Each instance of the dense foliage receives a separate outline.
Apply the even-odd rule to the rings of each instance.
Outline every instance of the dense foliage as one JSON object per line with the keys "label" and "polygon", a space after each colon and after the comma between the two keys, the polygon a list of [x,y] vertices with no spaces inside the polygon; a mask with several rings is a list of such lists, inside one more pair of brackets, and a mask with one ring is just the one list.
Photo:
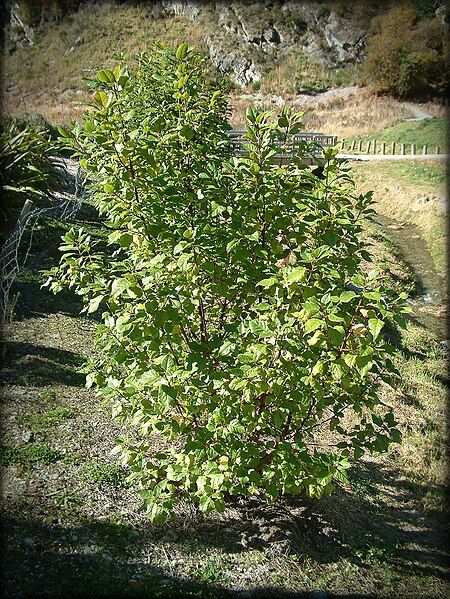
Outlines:
{"label": "dense foliage", "polygon": [[71,230],[63,239],[61,264],[51,272],[47,283],[55,292],[68,285],[83,298],[88,314],[100,310],[102,323],[97,328],[97,352],[89,365],[88,384],[98,389],[113,406],[113,413],[131,425],[129,438],[120,438],[118,447],[133,479],[138,480],[152,520],[161,520],[172,514],[177,502],[184,496],[198,503],[201,510],[222,509],[227,494],[260,495],[274,501],[280,493],[307,493],[315,497],[333,490],[333,480],[343,480],[352,460],[367,451],[384,451],[399,435],[393,414],[377,397],[378,380],[393,368],[387,356],[389,349],[381,332],[387,320],[401,321],[405,297],[395,297],[359,268],[362,259],[370,258],[360,238],[363,219],[371,215],[371,194],[355,197],[348,171],[327,149],[322,177],[315,176],[299,155],[284,167],[274,161],[275,143],[300,129],[300,115],[285,110],[280,115],[247,109],[247,155],[239,158],[232,155],[227,133],[227,105],[223,92],[205,81],[202,60],[183,43],[176,52],[158,46],[142,57],[131,74],[124,66],[98,73],[98,90],[82,124],[62,133],[79,155],[92,180],[93,201],[110,229],[107,247],[82,230]]}
{"label": "dense foliage", "polygon": [[375,32],[367,46],[364,68],[364,82],[370,84],[377,92],[391,94],[405,98],[430,95],[442,95],[448,91],[448,28],[441,18],[420,18],[421,13],[417,7],[400,2],[384,14],[376,18]]}
{"label": "dense foliage", "polygon": [[5,231],[12,226],[26,199],[32,199],[35,203],[40,204],[47,202],[53,192],[61,186],[62,174],[59,168],[61,164],[59,156],[61,149],[58,143],[52,139],[52,131],[39,121],[22,118],[2,122],[0,128],[0,184],[3,202],[1,216]]}

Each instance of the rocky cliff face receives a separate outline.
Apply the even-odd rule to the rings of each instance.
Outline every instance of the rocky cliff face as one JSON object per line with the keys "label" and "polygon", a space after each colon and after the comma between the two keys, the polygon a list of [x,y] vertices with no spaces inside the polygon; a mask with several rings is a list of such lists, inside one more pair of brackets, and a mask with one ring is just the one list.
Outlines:
{"label": "rocky cliff face", "polygon": [[[160,19],[182,14],[202,28],[211,60],[221,73],[227,75],[236,83],[243,85],[260,80],[264,71],[292,52],[301,52],[314,61],[329,67],[341,67],[359,62],[364,58],[364,50],[372,17],[396,0],[387,0],[381,9],[377,0],[365,0],[361,3],[350,0],[220,0],[207,2],[200,0],[148,0],[149,18]],[[69,8],[74,10],[89,0],[10,0],[8,4],[10,48],[14,49],[25,44],[33,44],[34,29],[47,21],[62,18]],[[90,0],[99,3],[106,0]]]}
{"label": "rocky cliff face", "polygon": [[207,44],[212,61],[222,74],[228,74],[237,84],[246,84],[259,80],[267,62],[274,62],[293,50],[302,51],[311,59],[327,66],[343,66],[362,61],[368,22],[362,22],[361,15],[352,16],[352,11],[342,4],[339,12],[332,6],[336,3],[305,0],[265,1],[225,0],[209,3],[197,1],[184,2],[164,0],[156,8],[158,16],[169,16],[173,14],[182,14],[194,21],[202,23],[205,27]]}

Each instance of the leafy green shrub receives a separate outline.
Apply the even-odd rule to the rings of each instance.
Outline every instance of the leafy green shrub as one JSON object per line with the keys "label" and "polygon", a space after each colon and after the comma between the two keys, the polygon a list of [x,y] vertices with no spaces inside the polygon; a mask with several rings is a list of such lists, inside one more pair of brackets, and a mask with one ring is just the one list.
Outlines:
{"label": "leafy green shrub", "polygon": [[448,27],[438,18],[419,18],[412,6],[399,4],[375,19],[375,32],[368,44],[362,78],[363,82],[372,86],[374,90],[380,93],[387,93],[406,98],[431,94],[443,94],[448,88],[448,67],[447,63],[448,49]]}
{"label": "leafy green shrub", "polygon": [[[107,249],[83,230],[71,230],[64,238],[60,266],[50,271],[47,283],[55,293],[67,285],[82,296],[88,314],[101,310],[102,323],[97,328],[97,354],[89,364],[88,385],[94,385],[111,403],[114,414],[136,429],[138,440],[119,438],[118,449],[130,472],[129,480],[137,480],[153,521],[169,517],[182,496],[196,501],[204,512],[222,508],[228,494],[260,495],[274,501],[280,493],[307,493],[316,497],[333,489],[333,480],[343,480],[350,461],[368,451],[384,451],[399,435],[392,411],[377,400],[378,380],[393,368],[381,330],[391,317],[401,323],[405,300],[380,287],[376,279],[360,273],[360,260],[369,257],[360,238],[363,218],[371,216],[371,194],[354,197],[348,170],[339,163],[332,149],[326,151],[322,179],[313,175],[299,155],[283,167],[274,162],[276,142],[300,130],[300,115],[286,110],[276,119],[269,113],[247,109],[247,156],[233,158],[227,134],[227,105],[223,92],[204,80],[203,61],[183,43],[176,52],[158,46],[142,57],[132,74],[119,65],[114,71],[100,71],[92,111],[84,114],[84,123],[61,133],[78,152],[92,179],[93,200],[111,230]],[[361,293],[348,289],[349,283],[361,287]]]}

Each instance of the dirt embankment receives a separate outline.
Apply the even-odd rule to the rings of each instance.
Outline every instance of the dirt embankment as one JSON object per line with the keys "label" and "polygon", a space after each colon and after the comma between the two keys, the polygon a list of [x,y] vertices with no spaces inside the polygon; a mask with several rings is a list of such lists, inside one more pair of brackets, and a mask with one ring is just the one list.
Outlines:
{"label": "dirt embankment", "polygon": [[399,224],[406,223],[416,225],[421,235],[425,241],[432,256],[436,269],[445,274],[446,268],[447,220],[448,216],[445,180],[445,165],[417,160],[408,164],[386,163],[354,164],[353,169],[357,193],[364,193],[370,190],[374,191],[375,208],[380,215],[399,221]]}

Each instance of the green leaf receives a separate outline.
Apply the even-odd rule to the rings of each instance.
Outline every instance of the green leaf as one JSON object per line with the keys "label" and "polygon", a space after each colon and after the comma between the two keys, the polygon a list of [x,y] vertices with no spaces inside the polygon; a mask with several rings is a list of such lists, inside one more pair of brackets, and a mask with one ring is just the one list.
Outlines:
{"label": "green leaf", "polygon": [[269,277],[271,278],[264,279],[258,282],[256,285],[260,287],[267,288],[268,288],[276,284],[277,283],[277,279],[274,277]]}
{"label": "green leaf", "polygon": [[376,340],[384,326],[384,322],[376,318],[371,318],[373,319],[369,319],[368,324],[369,329],[372,334],[374,340]]}
{"label": "green leaf", "polygon": [[282,428],[283,422],[283,416],[281,412],[279,411],[275,411],[272,415],[273,421],[276,428],[276,429],[280,430]]}
{"label": "green leaf", "polygon": [[236,344],[232,342],[227,340],[220,347],[218,351],[218,355],[223,356],[227,356],[233,353],[234,349],[235,351]]}
{"label": "green leaf", "polygon": [[219,215],[225,211],[226,211],[226,206],[223,206],[219,204],[214,201],[212,201],[211,204],[211,214],[213,217]]}
{"label": "green leaf", "polygon": [[186,57],[188,49],[188,47],[187,43],[184,42],[180,44],[176,52],[176,58],[180,60],[184,59]]}
{"label": "green leaf", "polygon": [[334,346],[340,346],[344,338],[345,334],[345,332],[344,327],[338,325],[329,329],[328,330],[328,336],[330,340]]}
{"label": "green leaf", "polygon": [[111,82],[106,72],[102,70],[100,70],[97,74],[97,79],[102,82],[107,83]]}
{"label": "green leaf", "polygon": [[103,107],[108,107],[110,103],[111,99],[104,91],[98,91],[94,96],[93,101],[97,104]]}
{"label": "green leaf", "polygon": [[357,296],[355,292],[351,291],[343,291],[340,296],[340,300],[342,303],[346,303],[350,301]]}
{"label": "green leaf", "polygon": [[304,323],[304,329],[305,333],[309,333],[316,330],[324,324],[323,320],[315,318],[311,318]]}
{"label": "green leaf", "polygon": [[295,267],[290,270],[290,271],[285,278],[288,283],[301,282],[305,281],[306,277],[306,268],[302,267]]}
{"label": "green leaf", "polygon": [[87,312],[88,314],[97,311],[104,297],[105,296],[101,295],[93,298],[89,301],[88,309]]}
{"label": "green leaf", "polygon": [[122,248],[126,248],[130,246],[133,240],[133,235],[129,233],[125,233],[121,235],[119,239],[119,243]]}

